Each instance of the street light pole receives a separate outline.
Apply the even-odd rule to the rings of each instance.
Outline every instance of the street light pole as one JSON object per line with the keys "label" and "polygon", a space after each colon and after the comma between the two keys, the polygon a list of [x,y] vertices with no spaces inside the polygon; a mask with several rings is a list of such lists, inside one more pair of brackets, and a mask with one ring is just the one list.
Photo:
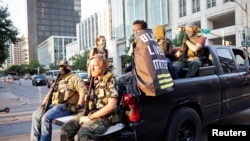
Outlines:
{"label": "street light pole", "polygon": [[38,75],[39,75],[40,70],[39,66],[37,67]]}
{"label": "street light pole", "polygon": [[229,0],[232,2],[234,2],[241,7],[241,8],[245,13],[245,42],[247,53],[248,51],[248,14],[247,3],[245,4],[245,8],[239,3],[238,2],[234,0]]}

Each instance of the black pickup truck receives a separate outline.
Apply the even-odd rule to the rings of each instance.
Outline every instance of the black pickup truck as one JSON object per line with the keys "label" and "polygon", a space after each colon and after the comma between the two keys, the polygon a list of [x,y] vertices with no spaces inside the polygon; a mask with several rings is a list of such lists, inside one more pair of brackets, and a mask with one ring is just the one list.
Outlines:
{"label": "black pickup truck", "polygon": [[[121,129],[115,134],[119,136],[119,140],[126,141],[124,140],[130,141],[134,140],[139,141],[200,141],[202,134],[202,128],[213,122],[231,114],[245,110],[250,107],[250,74],[247,68],[240,70],[240,65],[244,65],[244,57],[242,49],[240,48],[224,46],[211,45],[204,48],[203,65],[200,69],[197,77],[189,78],[181,78],[174,80],[175,84],[175,90],[165,94],[153,97],[142,94],[138,96],[129,94],[129,86],[127,86],[125,91],[123,91],[123,99],[126,109],[127,116],[125,120],[122,124]],[[188,70],[184,68],[179,76],[181,76]]]}

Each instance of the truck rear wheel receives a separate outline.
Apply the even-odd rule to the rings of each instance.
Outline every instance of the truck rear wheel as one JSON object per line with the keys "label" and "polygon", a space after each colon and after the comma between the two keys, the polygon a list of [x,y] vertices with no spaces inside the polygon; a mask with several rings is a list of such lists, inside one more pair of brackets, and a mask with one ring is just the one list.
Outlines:
{"label": "truck rear wheel", "polygon": [[185,107],[180,109],[179,109],[172,114],[169,120],[169,121],[166,132],[166,136],[165,141],[201,141],[202,127],[200,119],[200,118],[196,111],[191,108],[187,107]]}

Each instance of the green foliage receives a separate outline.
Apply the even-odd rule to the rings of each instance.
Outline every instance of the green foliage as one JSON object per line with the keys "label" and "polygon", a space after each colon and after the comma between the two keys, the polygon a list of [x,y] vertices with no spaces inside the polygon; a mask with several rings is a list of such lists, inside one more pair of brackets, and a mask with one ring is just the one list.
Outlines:
{"label": "green foliage", "polygon": [[15,72],[20,76],[22,76],[26,74],[27,73],[32,74],[30,75],[37,74],[38,74],[38,70],[40,75],[41,74],[45,72],[44,65],[40,65],[38,61],[36,60],[33,61],[31,61],[30,64],[14,65],[10,66],[7,70],[6,72],[8,73],[9,72]]}
{"label": "green foliage", "polygon": [[72,69],[75,70],[79,69],[79,70],[83,71],[87,71],[87,67],[86,65],[88,57],[88,55],[90,51],[91,50],[86,50],[86,48],[82,54],[78,54],[74,56],[73,56],[68,60],[72,61]]}
{"label": "green foliage", "polygon": [[54,62],[55,63],[50,63],[49,66],[50,70],[55,70],[59,69],[58,66],[58,64]]}
{"label": "green foliage", "polygon": [[0,64],[4,63],[4,62],[9,56],[9,54],[8,49],[10,44],[12,43],[14,44],[22,40],[16,36],[19,34],[17,28],[14,26],[13,25],[12,21],[8,18],[10,15],[7,7],[2,7],[1,5],[0,10]]}
{"label": "green foliage", "polygon": [[177,37],[172,40],[172,45],[173,43],[174,47],[178,47],[181,46],[183,38],[185,34],[184,32],[181,32],[177,35],[175,36]]}

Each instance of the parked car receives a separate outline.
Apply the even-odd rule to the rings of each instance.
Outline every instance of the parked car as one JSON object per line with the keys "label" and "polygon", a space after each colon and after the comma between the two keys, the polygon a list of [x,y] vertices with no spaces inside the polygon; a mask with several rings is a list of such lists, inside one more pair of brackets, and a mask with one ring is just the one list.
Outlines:
{"label": "parked car", "polygon": [[57,76],[60,72],[60,70],[49,70],[51,71],[47,71],[45,74],[47,83],[47,87],[50,88],[51,87],[51,83],[52,85],[55,80],[56,80]]}
{"label": "parked car", "polygon": [[88,80],[88,73],[86,72],[79,72],[81,73],[76,73],[77,75],[81,77],[84,82],[84,83],[88,90],[89,88],[89,84],[90,84]]}
{"label": "parked car", "polygon": [[13,76],[12,75],[8,75],[7,78],[8,79],[13,79]]}
{"label": "parked car", "polygon": [[81,72],[79,73],[75,73],[82,78],[84,82],[87,81],[88,77],[88,73],[86,72]]}
{"label": "parked car", "polygon": [[31,80],[32,80],[32,79],[31,75],[26,75],[22,77],[24,78],[22,79],[29,80],[27,79]]}
{"label": "parked car", "polygon": [[19,80],[20,79],[18,75],[8,75],[8,79]]}
{"label": "parked car", "polygon": [[35,86],[42,85],[43,86],[47,85],[46,77],[43,75],[39,75],[35,76],[32,80],[32,85]]}
{"label": "parked car", "polygon": [[21,78],[17,75],[13,75],[13,80],[19,80]]}

